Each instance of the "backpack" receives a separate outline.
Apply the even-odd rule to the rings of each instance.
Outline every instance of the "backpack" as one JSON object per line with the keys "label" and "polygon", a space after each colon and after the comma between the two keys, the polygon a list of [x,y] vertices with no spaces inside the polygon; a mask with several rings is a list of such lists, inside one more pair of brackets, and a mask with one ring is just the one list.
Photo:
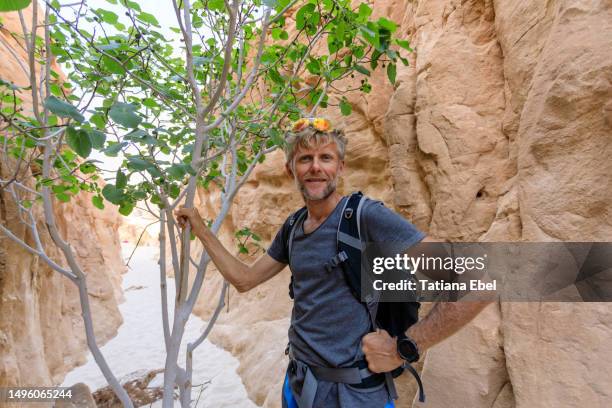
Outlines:
{"label": "backpack", "polygon": [[[362,290],[362,253],[365,248],[361,236],[360,225],[361,213],[364,197],[361,192],[355,192],[350,195],[344,206],[338,227],[337,238],[337,254],[324,265],[328,271],[339,265],[342,267],[344,277],[354,297],[365,306],[371,319],[372,330],[379,328],[386,330],[393,337],[398,336],[418,321],[418,314],[420,303],[415,301],[395,302],[379,302],[377,295],[367,294],[364,302],[361,297]],[[283,238],[288,250],[288,256],[290,260],[295,227],[304,220],[307,214],[307,208],[303,207],[290,216],[285,222],[283,228],[284,234]],[[416,378],[422,393],[422,386],[418,373],[409,365],[405,366]],[[390,374],[395,378],[404,372],[404,367],[399,367]],[[292,274],[289,286],[289,297],[294,299]],[[419,399],[424,399],[424,393]]]}

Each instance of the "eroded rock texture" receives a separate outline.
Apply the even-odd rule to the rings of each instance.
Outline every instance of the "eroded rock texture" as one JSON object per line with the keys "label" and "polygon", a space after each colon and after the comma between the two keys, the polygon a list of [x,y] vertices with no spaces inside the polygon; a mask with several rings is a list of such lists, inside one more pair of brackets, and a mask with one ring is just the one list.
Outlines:
{"label": "eroded rock texture", "polygon": [[[373,4],[375,13],[394,19],[415,50],[409,67],[399,67],[396,87],[385,84],[384,72],[373,74],[374,93],[366,96],[350,96],[354,114],[344,119],[335,110],[324,113],[349,136],[347,167],[342,187],[345,192],[358,189],[386,202],[432,236],[462,241],[567,241],[612,240],[612,177],[612,5],[612,1],[580,0],[539,1],[463,0],[376,0]],[[519,304],[490,305],[472,324],[428,352],[422,372],[428,392],[428,407],[605,407],[612,401],[612,352],[612,310],[608,304],[545,303]],[[241,358],[241,373],[252,399],[267,408],[280,406],[280,388],[285,362],[283,352],[290,306],[287,295],[288,271],[244,296],[231,295],[229,314],[223,314],[212,338]],[[291,181],[282,174],[283,155],[279,152],[270,156],[240,193],[227,224],[227,231],[248,225],[269,241],[288,214],[302,205]],[[405,377],[400,386],[402,395],[398,407],[412,406],[415,386]],[[200,299],[199,314],[208,315],[217,296]],[[218,275],[211,274],[208,287],[219,287]]]}
{"label": "eroded rock texture", "polygon": [[[39,386],[60,384],[66,372],[76,365],[84,363],[87,350],[77,288],[74,284],[0,233],[0,386]],[[100,345],[114,336],[122,319],[116,304],[123,299],[119,282],[125,269],[122,261],[118,233],[120,217],[114,208],[108,207],[103,211],[93,208],[90,195],[82,194],[68,204],[56,203],[55,209],[57,224],[61,234],[73,247],[79,263],[86,274],[96,336]],[[10,32],[22,32],[17,13],[2,13],[3,26],[0,30],[2,45],[0,49],[0,77],[23,87],[29,82],[23,68],[27,67],[27,58],[22,44]],[[35,245],[33,236],[19,219],[17,208],[9,193],[5,190],[0,193],[0,222],[28,244]],[[65,264],[63,257],[53,243],[47,231],[42,210],[38,209],[34,213],[43,246],[50,258],[61,264]],[[15,170],[15,162],[0,156],[0,171],[3,179],[9,179]],[[21,177],[33,187],[30,169],[22,167]],[[22,99],[31,106],[31,95],[24,91]],[[31,22],[31,11],[25,11],[25,20],[29,26]]]}

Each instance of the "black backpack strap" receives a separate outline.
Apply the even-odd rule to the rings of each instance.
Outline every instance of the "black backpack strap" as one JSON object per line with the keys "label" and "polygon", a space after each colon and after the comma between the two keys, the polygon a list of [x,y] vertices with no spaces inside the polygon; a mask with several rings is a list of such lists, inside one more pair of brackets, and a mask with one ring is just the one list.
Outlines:
{"label": "black backpack strap", "polygon": [[[361,273],[362,269],[362,257],[365,246],[361,238],[361,213],[364,201],[364,196],[360,191],[351,195],[345,204],[338,228],[337,243],[337,255],[328,263],[334,266],[341,264],[347,282],[353,294],[366,308],[371,319],[372,330],[376,330],[379,326],[377,321],[380,293],[366,293],[364,297],[365,302],[362,301]],[[404,371],[401,367],[391,372],[385,373],[385,381],[392,400],[397,400],[398,396],[393,379]],[[384,314],[392,315],[398,312],[411,312],[415,307],[408,304],[402,304],[403,308],[391,309],[388,304],[383,304]],[[419,388],[419,401],[424,402],[425,398],[422,382],[418,373],[412,366],[407,365],[406,369],[416,378]],[[394,322],[384,322],[383,326],[389,330]],[[413,320],[418,320],[418,314]],[[401,331],[405,330],[402,326]]]}
{"label": "black backpack strap", "polygon": [[[307,214],[307,207],[302,207],[290,216],[286,220],[282,228],[283,234],[283,239],[285,243],[287,250],[287,257],[290,265],[292,248],[293,244],[293,240],[295,233],[295,227],[304,219]],[[293,288],[293,274],[289,284],[289,295],[292,300],[294,297]]]}
{"label": "black backpack strap", "polygon": [[362,253],[364,245],[361,239],[360,223],[361,211],[364,200],[364,196],[361,192],[357,192],[350,195],[345,204],[338,227],[337,238],[337,255],[329,262],[334,266],[341,264],[344,272],[345,278],[353,295],[361,302],[361,269]]}
{"label": "black backpack strap", "polygon": [[291,261],[291,256],[293,244],[294,235],[295,235],[296,226],[300,224],[305,218],[307,214],[307,207],[303,207],[295,212],[288,220],[288,237],[286,241],[287,242],[288,260]]}

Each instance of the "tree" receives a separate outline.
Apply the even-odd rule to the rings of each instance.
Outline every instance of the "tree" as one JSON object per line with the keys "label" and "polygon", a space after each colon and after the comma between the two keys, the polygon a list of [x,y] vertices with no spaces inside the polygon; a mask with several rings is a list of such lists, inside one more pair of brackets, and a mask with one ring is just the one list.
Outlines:
{"label": "tree", "polygon": [[[138,3],[128,0],[107,0],[109,8],[92,8],[82,1],[63,6],[56,0],[44,2],[44,25],[39,22],[37,1],[33,1],[33,17],[29,27],[20,10],[22,36],[28,54],[27,85],[0,81],[3,166],[11,167],[13,176],[0,180],[0,193],[18,205],[22,223],[28,227],[38,245],[30,246],[2,224],[0,230],[78,286],[89,347],[109,384],[126,407],[133,405],[106,363],[96,343],[87,294],[86,278],[69,244],[61,236],[55,224],[53,205],[66,205],[77,193],[90,192],[93,206],[116,205],[125,217],[139,204],[156,217],[160,226],[160,283],[166,359],[164,379],[164,407],[172,406],[175,385],[179,387],[181,405],[191,406],[192,351],[207,337],[222,307],[227,282],[220,293],[217,307],[201,337],[188,343],[185,366],[178,365],[178,354],[187,321],[201,290],[210,257],[204,252],[199,259],[192,259],[190,229],[180,233],[172,214],[177,205],[193,206],[197,188],[206,190],[213,184],[221,189],[221,210],[209,223],[213,232],[217,233],[236,195],[257,164],[284,142],[282,135],[287,122],[315,114],[318,108],[334,105],[326,93],[346,76],[362,75],[361,87],[341,91],[371,92],[368,76],[380,63],[386,64],[388,79],[395,83],[397,60],[407,64],[399,49],[410,50],[408,41],[392,38],[397,26],[385,18],[370,20],[372,10],[365,2],[353,8],[348,0],[299,1],[293,0],[206,1],[172,0],[177,26],[168,28],[177,35],[180,46],[163,31],[155,15],[143,11]],[[51,237],[65,257],[67,266],[48,258],[38,238],[39,233],[31,211],[41,205]],[[177,282],[172,328],[168,314],[166,282],[166,239],[170,245],[169,261]],[[123,159],[117,169],[103,169],[104,164],[91,158],[92,150]],[[23,168],[34,168],[35,187],[30,187],[23,178]],[[349,115],[352,107],[344,96],[337,104],[343,114]],[[22,108],[25,92],[32,98],[32,113]],[[55,60],[69,72],[67,77],[52,67]],[[192,285],[187,284],[191,264],[196,268]],[[240,236],[254,236],[248,229]],[[301,80],[306,74],[315,81]]]}

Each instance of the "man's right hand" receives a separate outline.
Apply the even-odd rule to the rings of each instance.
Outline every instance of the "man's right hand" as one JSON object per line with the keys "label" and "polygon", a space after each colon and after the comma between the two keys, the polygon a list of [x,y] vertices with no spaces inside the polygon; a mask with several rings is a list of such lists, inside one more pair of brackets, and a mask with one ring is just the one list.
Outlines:
{"label": "man's right hand", "polygon": [[187,227],[187,222],[191,225],[192,231],[200,240],[221,274],[240,292],[245,292],[274,276],[284,269],[286,265],[277,261],[266,253],[262,254],[253,265],[247,265],[229,252],[212,232],[208,228],[205,224],[203,219],[195,208],[187,208],[181,206],[174,213],[178,223],[181,228]]}
{"label": "man's right hand", "polygon": [[186,208],[181,205],[178,210],[175,211],[175,215],[178,224],[183,230],[186,226],[188,221],[191,226],[191,230],[196,236],[205,231],[206,227],[202,218],[196,208]]}

